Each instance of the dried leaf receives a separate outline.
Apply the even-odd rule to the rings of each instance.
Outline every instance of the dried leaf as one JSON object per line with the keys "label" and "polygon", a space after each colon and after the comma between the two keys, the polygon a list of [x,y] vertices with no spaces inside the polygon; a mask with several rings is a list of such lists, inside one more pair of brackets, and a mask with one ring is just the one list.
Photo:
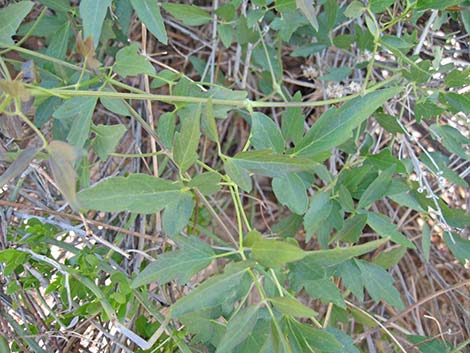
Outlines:
{"label": "dried leaf", "polygon": [[76,195],[76,181],[77,175],[73,166],[74,161],[78,159],[80,154],[78,149],[66,142],[54,140],[55,141],[50,142],[48,147],[49,157],[49,163],[53,177],[57,184],[65,199],[74,210],[79,210],[79,204]]}
{"label": "dried leaf", "polygon": [[79,32],[76,37],[76,46],[78,53],[82,55],[85,60],[87,66],[91,69],[98,69],[101,64],[96,58],[96,54],[94,46],[93,39],[91,36],[87,37],[85,41],[83,41],[82,34],[83,33]]}
{"label": "dried leaf", "polygon": [[23,101],[27,101],[29,99],[30,95],[29,93],[22,82],[14,80],[0,80],[0,90],[4,91],[6,94],[10,96],[15,98],[19,98]]}

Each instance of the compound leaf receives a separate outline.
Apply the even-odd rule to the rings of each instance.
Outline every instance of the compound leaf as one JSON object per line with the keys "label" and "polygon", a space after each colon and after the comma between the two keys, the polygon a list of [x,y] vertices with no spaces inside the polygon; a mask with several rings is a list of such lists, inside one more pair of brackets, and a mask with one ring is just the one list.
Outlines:
{"label": "compound leaf", "polygon": [[195,237],[184,238],[182,237],[177,240],[182,249],[165,253],[159,256],[157,260],[148,265],[131,283],[131,287],[136,288],[154,282],[158,282],[163,285],[172,280],[176,279],[179,284],[186,284],[192,276],[207,266],[212,262],[214,253],[209,245]]}

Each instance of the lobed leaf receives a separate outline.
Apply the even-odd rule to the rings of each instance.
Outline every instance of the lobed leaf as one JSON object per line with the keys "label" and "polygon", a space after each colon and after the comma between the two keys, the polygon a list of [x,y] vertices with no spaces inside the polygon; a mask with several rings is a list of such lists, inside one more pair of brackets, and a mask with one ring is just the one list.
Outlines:
{"label": "lobed leaf", "polygon": [[207,266],[212,262],[214,253],[210,246],[195,237],[184,238],[180,237],[176,242],[181,246],[181,250],[167,252],[161,255],[134,278],[131,284],[131,288],[136,288],[154,282],[158,282],[162,285],[176,279],[180,285],[185,284],[190,280],[192,276]]}
{"label": "lobed leaf", "polygon": [[361,97],[356,98],[346,103],[338,109],[331,109],[324,113],[295,148],[295,155],[306,157],[315,157],[322,153],[340,145],[348,140],[352,135],[353,130],[359,126],[364,121],[378,108],[384,103],[402,90],[401,86],[400,87],[378,90]]}
{"label": "lobed leaf", "polygon": [[240,263],[236,263],[226,268],[225,273],[212,277],[187,295],[178,300],[171,308],[170,315],[171,318],[175,318],[195,311],[211,308],[221,304],[226,300],[226,297],[236,292],[242,280],[247,274],[250,263],[245,261]]}

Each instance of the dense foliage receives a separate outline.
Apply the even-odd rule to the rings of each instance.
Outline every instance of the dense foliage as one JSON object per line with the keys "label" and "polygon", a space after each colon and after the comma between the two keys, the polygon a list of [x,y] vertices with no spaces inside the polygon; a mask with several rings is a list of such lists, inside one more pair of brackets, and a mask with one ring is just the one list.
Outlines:
{"label": "dense foliage", "polygon": [[[470,261],[470,242],[464,234],[470,222],[467,210],[468,115],[470,111],[468,49],[460,41],[470,26],[470,4],[464,1],[406,0],[401,1],[263,0],[199,1],[179,3],[152,0],[12,0],[0,9],[0,119],[2,172],[0,270],[0,352],[136,352],[336,352],[462,352],[468,342],[465,330],[452,337],[400,323],[405,315],[431,315],[417,310],[416,298],[397,289],[392,271],[402,260],[428,263],[434,247],[450,250],[464,272]],[[459,282],[449,292],[468,283]]]}

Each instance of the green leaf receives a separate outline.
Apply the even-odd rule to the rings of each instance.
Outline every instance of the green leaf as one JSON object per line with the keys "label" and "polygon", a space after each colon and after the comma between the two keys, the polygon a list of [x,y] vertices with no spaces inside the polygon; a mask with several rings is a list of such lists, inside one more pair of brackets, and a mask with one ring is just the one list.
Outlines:
{"label": "green leaf", "polygon": [[258,319],[255,326],[251,331],[246,340],[237,346],[233,351],[233,353],[259,352],[263,352],[263,346],[265,345],[271,334],[270,326],[270,322],[267,318],[269,314],[266,308],[260,308],[258,312]]}
{"label": "green leaf", "polygon": [[235,5],[230,3],[228,3],[218,7],[215,11],[215,12],[219,17],[225,21],[231,21],[235,20],[237,13],[237,11]]}
{"label": "green leaf", "polygon": [[301,290],[307,282],[320,280],[325,279],[326,274],[325,270],[323,266],[319,266],[315,259],[315,258],[307,256],[301,260],[288,264],[289,271],[288,276],[289,284],[291,288],[297,292]]}
{"label": "green leaf", "polygon": [[461,11],[460,10],[461,14],[462,22],[464,26],[465,30],[468,33],[466,34],[470,33],[470,10],[466,9],[465,9]]}
{"label": "green leaf", "polygon": [[310,251],[306,253],[305,259],[300,261],[310,261],[317,264],[317,266],[325,266],[325,267],[337,265],[354,257],[360,256],[369,252],[386,243],[390,239],[386,238],[369,242],[362,245],[347,247],[342,248],[338,247],[334,249],[324,250]]}
{"label": "green leaf", "polygon": [[0,334],[0,353],[8,353],[12,352],[10,350],[9,344],[7,340],[3,335],[4,334]]}
{"label": "green leaf", "polygon": [[242,282],[243,278],[247,276],[247,271],[251,263],[244,261],[233,264],[227,267],[224,273],[213,277],[197,287],[197,288],[184,297],[180,299],[171,307],[170,316],[172,318],[178,317],[195,311],[212,308],[225,302],[226,298],[238,291],[240,283]]}
{"label": "green leaf", "polygon": [[306,213],[304,217],[304,225],[306,232],[306,240],[309,241],[314,233],[323,225],[325,220],[331,212],[332,208],[332,204],[330,200],[330,196],[328,192],[317,192],[310,200],[309,208]]}
{"label": "green leaf", "polygon": [[231,45],[233,41],[234,32],[233,27],[231,24],[221,24],[217,26],[217,29],[218,35],[221,41],[225,48],[229,48]]}
{"label": "green leaf", "polygon": [[422,118],[426,119],[430,119],[434,117],[437,117],[444,113],[446,110],[435,103],[429,99],[420,99],[415,103],[414,110],[415,116],[418,122],[420,122]]}
{"label": "green leaf", "polygon": [[308,57],[312,55],[320,52],[329,47],[327,45],[323,43],[314,43],[312,44],[311,44],[299,47],[292,52],[290,56],[295,57]]}
{"label": "green leaf", "polygon": [[253,146],[258,150],[269,149],[276,153],[282,153],[284,149],[285,142],[280,130],[271,118],[262,113],[256,112],[252,114],[252,135],[250,141]]}
{"label": "green leaf", "polygon": [[396,36],[388,35],[383,35],[380,40],[384,42],[389,46],[398,49],[408,49],[412,48],[415,44],[404,39]]}
{"label": "green leaf", "polygon": [[246,247],[250,247],[257,241],[262,239],[262,234],[256,230],[251,230],[245,235],[243,241],[243,245]]}
{"label": "green leaf", "polygon": [[343,241],[352,243],[357,242],[361,235],[362,231],[366,224],[368,219],[367,215],[361,214],[357,214],[352,216],[345,221],[343,226],[341,230],[336,234],[336,239]]}
{"label": "green leaf", "polygon": [[221,185],[219,184],[221,180],[220,174],[213,172],[208,172],[195,176],[187,185],[192,188],[197,188],[202,194],[207,196],[213,194],[217,192],[221,189]]}
{"label": "green leaf", "polygon": [[460,4],[463,0],[448,0],[444,1],[438,0],[418,0],[417,3],[416,9],[419,10],[434,9],[438,10],[442,10],[446,8],[447,7]]}
{"label": "green leaf", "polygon": [[441,337],[437,338],[424,336],[410,335],[405,336],[414,346],[418,348],[421,353],[459,353],[465,351],[459,350],[453,350],[451,345],[447,342],[442,340]]}
{"label": "green leaf", "polygon": [[168,41],[163,19],[161,15],[159,7],[156,0],[130,0],[131,4],[140,20],[141,20],[150,32],[162,43],[166,45]]}
{"label": "green leaf", "polygon": [[0,9],[0,42],[8,43],[9,44],[13,44],[12,36],[15,35],[18,28],[23,20],[29,13],[33,7],[34,3],[31,1],[23,1],[15,3],[11,3],[6,7]]}
{"label": "green leaf", "polygon": [[116,212],[127,211],[146,214],[155,213],[159,211],[178,200],[181,194],[191,195],[190,191],[184,191],[183,187],[180,183],[174,182],[143,174],[136,174],[125,177],[111,177],[103,180],[86,189],[82,190],[78,195],[81,204],[84,208],[112,212]]}
{"label": "green leaf", "polygon": [[355,38],[356,37],[351,34],[342,34],[335,36],[333,39],[333,44],[337,47],[344,50],[349,50],[351,46],[354,42]]}
{"label": "green leaf", "polygon": [[89,136],[92,118],[97,101],[97,97],[74,97],[66,100],[53,114],[54,118],[62,121],[66,124],[70,124],[70,129],[67,135],[67,141],[71,144],[81,149],[85,144]]}
{"label": "green leaf", "polygon": [[455,258],[459,260],[462,264],[467,265],[470,261],[470,241],[461,237],[461,236],[453,232],[450,236],[448,232],[444,232],[444,241],[451,251]]}
{"label": "green leaf", "polygon": [[332,327],[327,327],[326,331],[331,334],[342,344],[343,344],[343,348],[342,349],[335,352],[336,353],[361,353],[354,345],[352,338],[343,332],[336,328]]}
{"label": "green leaf", "polygon": [[318,19],[317,21],[315,10],[313,6],[313,0],[296,0],[296,6],[308,20],[314,29],[317,31],[319,30]]}
{"label": "green leaf", "polygon": [[361,272],[362,281],[365,287],[371,296],[375,301],[384,300],[399,310],[403,310],[405,308],[398,291],[393,285],[394,279],[389,273],[378,266],[365,261],[355,260]]}
{"label": "green leaf", "polygon": [[[304,118],[301,107],[288,107],[283,111],[281,118],[281,130],[285,139],[293,141],[296,145],[300,141],[303,135],[304,131]],[[300,91],[297,91],[294,96],[292,100],[294,102],[301,102],[302,98]]]}
{"label": "green leaf", "polygon": [[188,238],[177,238],[177,242],[181,248],[180,250],[167,252],[161,255],[134,278],[131,284],[131,288],[136,288],[154,282],[158,282],[163,285],[175,279],[180,285],[188,283],[192,276],[208,266],[212,263],[214,253],[209,245],[193,236]]}
{"label": "green leaf", "polygon": [[309,24],[308,20],[298,11],[290,12],[283,13],[281,17],[278,17],[273,20],[271,24],[271,28],[279,32],[279,36],[284,42],[289,42],[293,34],[301,27]]}
{"label": "green leaf", "polygon": [[344,13],[345,16],[351,18],[355,19],[360,17],[364,11],[365,8],[361,1],[353,0],[348,6],[345,10]]}
{"label": "green leaf", "polygon": [[296,214],[292,214],[282,219],[272,226],[273,233],[283,238],[294,237],[301,226],[303,222],[303,218]]}
{"label": "green leaf", "polygon": [[[396,117],[387,114],[381,113],[376,113],[374,115],[377,121],[384,129],[392,134],[403,133],[404,133],[403,129],[398,122]],[[415,107],[416,109],[416,104]]]}
{"label": "green leaf", "polygon": [[460,94],[452,92],[449,92],[445,94],[445,98],[448,103],[449,108],[456,113],[461,112],[465,113],[466,115],[470,114],[470,95],[468,94]]}
{"label": "green leaf", "polygon": [[168,149],[172,149],[176,125],[176,116],[174,111],[170,112],[167,112],[161,115],[158,122],[157,129],[157,133],[160,138],[162,142]]}
{"label": "green leaf", "polygon": [[[432,75],[432,70],[431,68],[432,64],[430,60],[424,60],[415,64],[414,61],[409,68],[409,70],[403,69],[402,73],[404,77],[408,80],[417,84],[421,84],[425,83],[429,81]],[[400,57],[402,57],[401,51],[390,46],[386,43],[382,42],[384,47],[390,50],[394,54]]]}
{"label": "green leaf", "polygon": [[380,13],[384,11],[390,6],[394,4],[395,0],[371,0],[369,4],[371,11],[375,13]]}
{"label": "green leaf", "polygon": [[342,296],[339,290],[333,282],[328,279],[324,278],[322,279],[305,281],[304,286],[305,290],[311,297],[315,299],[320,299],[325,304],[332,303],[337,306],[344,309],[347,307]]}
{"label": "green leaf", "polygon": [[100,159],[105,160],[109,154],[113,152],[126,131],[126,127],[122,124],[112,125],[101,125],[101,124],[92,128],[93,132],[97,135],[93,141],[93,147],[96,153]]}
{"label": "green leaf", "polygon": [[[112,98],[104,96],[100,97],[100,101],[106,109],[116,114],[124,116],[130,116],[130,113],[125,100],[118,98]],[[113,88],[109,87],[105,87],[104,91],[107,92],[116,92]]]}
{"label": "green leaf", "polygon": [[397,166],[392,165],[381,173],[368,187],[362,195],[360,199],[358,204],[358,208],[366,208],[371,207],[372,203],[383,198],[386,194],[391,184],[392,180],[392,176]]}
{"label": "green leaf", "polygon": [[353,212],[355,209],[353,200],[351,195],[349,191],[345,186],[341,184],[339,188],[339,195],[338,200],[341,206],[345,211],[349,212]]}
{"label": "green leaf", "polygon": [[415,191],[412,191],[408,192],[403,192],[387,196],[389,198],[401,206],[404,206],[417,211],[420,212],[425,212],[425,211],[418,201],[414,195]]}
{"label": "green leaf", "polygon": [[239,153],[231,159],[232,163],[255,174],[271,177],[279,177],[287,174],[305,171],[309,171],[312,172],[316,163],[306,159],[300,158],[296,158],[286,155],[273,154],[269,151],[263,150],[261,151],[251,151]]}
{"label": "green leaf", "polygon": [[467,153],[466,145],[470,144],[470,140],[462,134],[455,128],[448,125],[440,125],[434,124],[430,126],[431,131],[437,136],[438,136],[443,145],[447,148],[448,151],[455,154],[464,159],[469,160],[470,157]]}
{"label": "green leaf", "polygon": [[378,234],[383,237],[389,237],[394,242],[402,245],[406,247],[414,249],[415,247],[411,241],[406,238],[403,234],[396,230],[396,226],[391,223],[389,218],[381,214],[373,212],[368,212],[367,215],[368,219],[367,222],[370,227]]}
{"label": "green leaf", "polygon": [[200,135],[200,127],[201,105],[190,107],[193,116],[185,118],[182,122],[181,132],[175,134],[174,150],[173,155],[175,161],[178,165],[182,174],[187,171],[192,164],[195,163],[198,157],[197,150],[199,145]]}
{"label": "green leaf", "polygon": [[148,74],[152,75],[155,74],[155,70],[151,63],[143,56],[138,53],[138,48],[137,44],[133,44],[119,50],[116,55],[116,59],[115,63],[113,67],[113,71],[123,77],[131,76],[135,76],[141,74]]}
{"label": "green leaf", "polygon": [[407,173],[406,167],[402,161],[393,156],[391,151],[388,147],[376,154],[368,155],[364,165],[371,165],[378,169],[384,171],[392,167],[395,165],[397,173]]}
{"label": "green leaf", "polygon": [[267,299],[267,300],[273,304],[274,308],[283,314],[289,316],[304,318],[314,317],[318,314],[312,309],[299,302],[297,299],[289,297],[272,297]]}
{"label": "green leaf", "polygon": [[179,20],[185,25],[190,26],[199,26],[210,22],[211,18],[210,14],[198,7],[194,5],[177,4],[169,3],[165,3],[161,6],[167,11],[174,17]]}
{"label": "green leaf", "polygon": [[253,257],[261,264],[266,267],[277,268],[282,266],[287,263],[297,261],[305,257],[306,253],[301,249],[299,247],[286,242],[274,240],[261,239],[255,242],[251,249]]}
{"label": "green leaf", "polygon": [[34,118],[34,122],[37,127],[41,127],[51,118],[53,114],[63,102],[60,98],[53,96],[55,97],[50,97],[43,101],[40,105],[36,107],[36,110]]}
{"label": "green leaf", "polygon": [[59,141],[51,141],[48,146],[49,163],[53,177],[64,197],[71,207],[75,210],[79,210],[80,206],[76,194],[76,178],[77,176],[73,164],[79,158],[79,153],[77,148],[65,142]]}
{"label": "green leaf", "polygon": [[210,96],[206,105],[205,114],[202,114],[201,119],[201,129],[204,134],[211,140],[219,144],[219,138],[214,114],[213,109],[212,99]]}
{"label": "green leaf", "polygon": [[360,271],[354,260],[349,260],[340,264],[337,268],[337,273],[342,279],[343,283],[347,289],[349,289],[353,295],[357,297],[362,303],[364,299],[364,292],[362,280]]}
{"label": "green leaf", "polygon": [[272,183],[272,188],[275,195],[278,200],[281,204],[286,206],[293,212],[301,215],[305,213],[308,203],[308,199],[305,184],[301,178],[296,174],[293,173],[280,177],[273,178]]}
{"label": "green leaf", "polygon": [[[443,200],[439,199],[438,203],[443,215],[449,226],[454,227],[460,228],[464,228],[470,226],[470,217],[467,212],[467,211],[461,208],[450,208]],[[431,207],[435,207],[433,204]]]}
{"label": "green leaf", "polygon": [[222,338],[216,349],[216,353],[231,353],[235,347],[247,339],[251,335],[252,331],[256,324],[259,317],[259,305],[252,305],[241,310],[233,317],[229,320],[225,334]]}
{"label": "green leaf", "polygon": [[250,192],[252,188],[252,181],[250,175],[246,169],[241,167],[234,162],[233,158],[227,158],[224,162],[224,167],[225,171],[230,178],[243,190],[247,192]]}
{"label": "green leaf", "polygon": [[179,321],[184,325],[185,325],[188,331],[195,335],[193,339],[194,342],[198,342],[209,343],[217,347],[225,332],[225,326],[216,319],[220,316],[220,308],[214,308],[195,312],[192,312],[186,315],[179,317]]}
{"label": "green leaf", "polygon": [[[454,69],[446,75],[445,80],[445,85],[448,87],[460,87],[466,85],[467,85],[470,80],[470,69],[461,70],[459,69]],[[467,9],[463,12],[468,11]]]}
{"label": "green leaf", "polygon": [[399,262],[403,257],[406,253],[407,249],[404,247],[400,247],[389,250],[391,251],[383,252],[376,257],[374,258],[373,263],[385,269],[389,269],[398,264]]}
{"label": "green leaf", "polygon": [[288,320],[288,325],[289,331],[288,335],[293,346],[297,349],[296,352],[306,353],[309,352],[331,352],[341,352],[343,345],[331,334],[324,330],[319,329],[315,329],[309,325],[299,323],[293,320]]}
{"label": "green leaf", "polygon": [[66,12],[71,10],[71,8],[70,4],[68,0],[40,0],[38,1],[51,9],[52,9],[56,11]]}
{"label": "green leaf", "polygon": [[359,126],[364,121],[378,108],[384,103],[402,90],[401,86],[376,91],[361,97],[356,98],[348,102],[338,109],[331,109],[324,113],[308,132],[295,149],[295,154],[300,156],[309,157],[317,156],[322,153],[342,144],[351,138],[353,130]]}
{"label": "green leaf", "polygon": [[80,16],[82,20],[84,33],[84,38],[93,37],[94,48],[96,48],[99,42],[100,37],[103,24],[108,8],[111,4],[113,0],[82,0],[79,7],[80,11]]}
{"label": "green leaf", "polygon": [[162,218],[163,228],[164,232],[171,237],[172,236],[179,233],[188,223],[192,214],[194,208],[194,204],[193,197],[192,193],[186,191],[179,194],[166,206],[165,211]]}
{"label": "green leaf", "polygon": [[20,152],[15,158],[9,167],[3,173],[0,177],[0,187],[3,187],[6,183],[20,174],[27,168],[40,150],[39,148],[29,147]]}
{"label": "green leaf", "polygon": [[61,59],[65,59],[67,51],[69,42],[70,33],[72,33],[71,29],[71,25],[69,21],[66,21],[62,26],[52,38],[46,51],[47,55]]}
{"label": "green leaf", "polygon": [[162,87],[166,85],[172,86],[176,84],[177,80],[181,77],[181,74],[167,69],[166,69],[159,71],[152,81],[151,86],[151,88],[158,88]]}
{"label": "green leaf", "polygon": [[330,68],[327,74],[320,76],[319,79],[323,81],[334,81],[339,82],[345,79],[350,76],[352,72],[352,68],[348,67],[340,67],[338,68]]}

